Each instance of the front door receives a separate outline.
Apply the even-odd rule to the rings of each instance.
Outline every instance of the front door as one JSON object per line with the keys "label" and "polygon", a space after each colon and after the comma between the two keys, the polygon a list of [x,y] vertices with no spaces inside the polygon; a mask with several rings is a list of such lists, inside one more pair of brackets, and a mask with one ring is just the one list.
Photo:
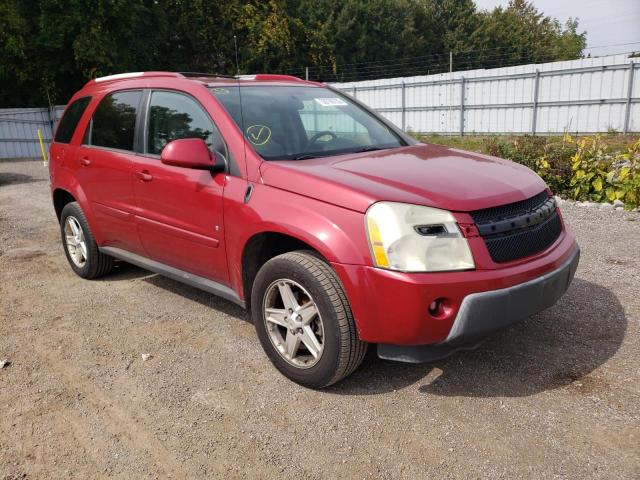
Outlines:
{"label": "front door", "polygon": [[152,259],[174,267],[228,285],[228,278],[223,229],[223,193],[226,177],[224,173],[214,174],[210,172],[166,165],[161,163],[160,154],[164,146],[170,141],[181,138],[202,138],[212,150],[225,149],[219,134],[212,121],[201,105],[192,96],[172,91],[158,90],[150,92],[144,130],[143,155],[137,155],[133,178],[137,207],[136,221],[143,246],[148,256]]}

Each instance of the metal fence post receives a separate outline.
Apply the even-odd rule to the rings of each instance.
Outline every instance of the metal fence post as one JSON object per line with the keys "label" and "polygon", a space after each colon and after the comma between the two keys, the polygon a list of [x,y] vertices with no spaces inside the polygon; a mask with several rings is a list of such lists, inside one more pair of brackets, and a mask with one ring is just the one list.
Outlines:
{"label": "metal fence post", "polygon": [[402,81],[401,92],[402,99],[401,97],[402,118],[401,123],[402,127],[402,131],[406,131],[406,86],[404,81]]}
{"label": "metal fence post", "polygon": [[[355,85],[353,88],[353,97],[356,98],[357,98],[357,88]],[[353,118],[353,131],[355,134],[356,130],[356,126],[357,127],[355,118]]]}
{"label": "metal fence post", "polygon": [[318,115],[317,102],[313,101],[315,102],[312,102],[313,106],[314,126],[314,131],[316,134],[319,130],[318,129]]}
{"label": "metal fence post", "polygon": [[459,129],[460,136],[464,136],[464,121],[465,115],[464,113],[465,109],[464,104],[465,106],[465,77],[463,76],[461,77],[460,104],[460,131]]}
{"label": "metal fence post", "polygon": [[534,84],[533,100],[532,122],[531,131],[532,135],[535,135],[537,126],[537,118],[538,104],[539,90],[540,72],[537,68],[536,70]]}
{"label": "metal fence post", "polygon": [[634,72],[635,66],[633,60],[629,63],[628,86],[625,111],[625,117],[624,122],[623,133],[628,133],[630,120],[631,104],[632,92],[633,88],[634,76]]}

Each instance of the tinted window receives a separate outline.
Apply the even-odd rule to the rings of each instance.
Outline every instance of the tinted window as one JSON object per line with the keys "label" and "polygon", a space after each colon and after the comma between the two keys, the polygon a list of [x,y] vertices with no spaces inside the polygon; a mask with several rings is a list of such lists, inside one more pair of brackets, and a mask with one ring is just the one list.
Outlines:
{"label": "tinted window", "polygon": [[165,145],[171,141],[183,138],[201,138],[206,142],[210,149],[219,151],[223,149],[222,142],[212,122],[208,116],[195,100],[183,94],[161,91],[156,91],[152,93],[149,105],[149,116],[147,136],[147,152],[153,154],[160,154]]}
{"label": "tinted window", "polygon": [[133,150],[135,126],[137,112],[141,95],[141,91],[124,91],[114,93],[106,96],[101,102],[94,113],[92,123],[90,144],[92,145],[125,150]]}
{"label": "tinted window", "polygon": [[77,126],[77,125],[88,105],[90,101],[91,97],[83,97],[73,102],[67,109],[60,123],[56,132],[55,139],[56,142],[65,143],[69,143]]}

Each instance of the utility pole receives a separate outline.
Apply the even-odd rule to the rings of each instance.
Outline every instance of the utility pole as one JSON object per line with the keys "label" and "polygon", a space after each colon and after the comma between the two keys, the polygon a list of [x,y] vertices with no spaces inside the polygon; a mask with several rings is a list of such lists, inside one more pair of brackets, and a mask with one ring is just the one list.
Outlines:
{"label": "utility pole", "polygon": [[309,81],[309,68],[307,67],[305,67],[305,80]]}

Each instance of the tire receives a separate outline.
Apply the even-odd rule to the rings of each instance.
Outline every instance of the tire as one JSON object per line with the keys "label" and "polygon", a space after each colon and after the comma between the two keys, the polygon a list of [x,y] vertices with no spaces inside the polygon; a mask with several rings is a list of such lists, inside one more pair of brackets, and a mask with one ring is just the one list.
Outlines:
{"label": "tire", "polygon": [[[265,263],[259,271],[253,283],[251,301],[252,318],[261,344],[269,359],[280,372],[291,380],[306,387],[318,389],[334,384],[353,373],[360,365],[367,351],[367,344],[358,338],[352,313],[341,283],[331,267],[311,252],[295,251],[277,256]],[[295,328],[291,328],[295,312],[290,319],[285,318],[290,310],[286,308],[282,287],[294,293],[301,312],[315,310],[315,314],[306,314],[305,321],[310,317],[314,319],[306,327],[296,329],[301,340],[296,358],[288,357],[286,353],[289,343],[288,338]],[[312,328],[321,347],[320,354],[316,357],[311,354],[315,347],[307,349],[309,337],[306,332]],[[269,308],[269,312],[279,312],[282,316],[266,313],[265,308]],[[280,325],[280,320],[286,324]]]}
{"label": "tire", "polygon": [[[86,218],[82,210],[77,202],[70,202],[63,208],[60,219],[60,227],[62,243],[68,262],[75,273],[81,277],[87,279],[92,279],[100,277],[107,274],[112,270],[114,262],[113,258],[100,252],[90,229]],[[81,236],[73,235],[74,239],[68,242],[68,234],[74,234],[74,226],[80,229]],[[79,246],[73,247],[70,243],[75,243],[80,237],[84,242],[84,249]],[[76,249],[81,252],[80,257],[84,257],[84,261],[80,260],[76,253]]]}

